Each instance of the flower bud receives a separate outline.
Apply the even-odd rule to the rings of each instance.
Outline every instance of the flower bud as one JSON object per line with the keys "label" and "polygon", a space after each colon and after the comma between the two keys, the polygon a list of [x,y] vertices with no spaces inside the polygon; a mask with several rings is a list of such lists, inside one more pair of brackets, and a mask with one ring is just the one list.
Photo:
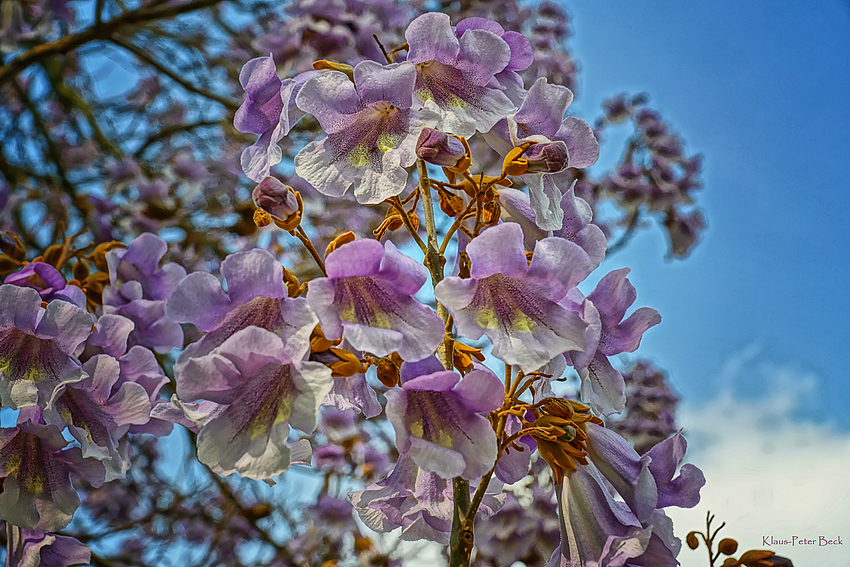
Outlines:
{"label": "flower bud", "polygon": [[697,549],[699,545],[699,541],[697,537],[696,532],[692,531],[687,534],[686,538],[686,542],[689,548],[693,550]]}
{"label": "flower bud", "polygon": [[421,133],[416,145],[416,152],[418,157],[430,163],[448,168],[464,170],[468,168],[471,163],[466,146],[459,137],[429,128],[424,128]]}
{"label": "flower bud", "polygon": [[569,162],[569,155],[565,143],[561,141],[549,143],[540,143],[532,145],[525,153],[522,157],[528,162],[528,173],[556,173],[561,171],[567,167]]}
{"label": "flower bud", "polygon": [[738,545],[737,541],[731,538],[724,538],[719,542],[718,546],[718,550],[725,555],[733,555],[737,551]]}
{"label": "flower bud", "polygon": [[279,221],[286,221],[293,215],[299,212],[300,207],[295,192],[289,187],[273,177],[266,177],[256,186],[252,193],[252,197],[255,204],[258,208],[263,210]]}

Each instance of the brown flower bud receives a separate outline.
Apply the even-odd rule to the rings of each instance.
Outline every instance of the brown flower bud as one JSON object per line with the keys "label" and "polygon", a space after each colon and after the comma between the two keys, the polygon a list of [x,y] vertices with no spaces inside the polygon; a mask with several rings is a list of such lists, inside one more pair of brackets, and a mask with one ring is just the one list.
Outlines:
{"label": "brown flower bud", "polygon": [[334,240],[330,242],[326,249],[325,254],[325,258],[338,248],[346,244],[354,241],[356,237],[353,232],[349,231],[338,235]]}
{"label": "brown flower bud", "polygon": [[396,352],[379,360],[376,365],[376,373],[378,378],[386,387],[391,388],[399,385],[400,372],[400,368],[402,361],[401,357]]}
{"label": "brown flower bud", "polygon": [[485,225],[490,226],[496,225],[499,222],[501,214],[501,207],[496,199],[486,203],[485,202],[483,209],[483,214],[482,218]]}
{"label": "brown flower bud", "polygon": [[90,270],[87,264],[81,260],[78,260],[74,266],[73,271],[73,275],[76,280],[82,281],[86,279],[90,274]]}
{"label": "brown flower bud", "polygon": [[313,63],[313,68],[316,70],[333,70],[341,72],[347,75],[353,83],[354,79],[353,67],[347,64],[334,62],[322,59],[324,60],[319,60]]}
{"label": "brown flower bud", "polygon": [[445,189],[438,188],[438,197],[440,209],[449,217],[454,217],[464,210],[464,203],[461,197]]}
{"label": "brown flower bud", "polygon": [[340,360],[329,365],[332,371],[332,377],[349,377],[356,374],[365,373],[367,369],[362,364],[357,356],[347,350],[335,348],[331,348],[330,352],[340,359]]}
{"label": "brown flower bud", "polygon": [[690,549],[694,550],[698,548],[699,544],[699,540],[698,539],[695,531],[692,531],[687,534],[686,538],[686,542]]}
{"label": "brown flower bud", "polygon": [[55,267],[59,264],[62,259],[65,250],[63,246],[58,244],[53,244],[46,249],[43,257],[43,261],[48,264]]}
{"label": "brown flower bud", "polygon": [[718,550],[725,555],[733,555],[737,551],[738,547],[738,542],[731,538],[724,538],[719,542],[718,546]]}
{"label": "brown flower bud", "polygon": [[108,272],[108,266],[106,260],[106,253],[115,248],[126,248],[125,244],[115,241],[99,244],[88,258],[92,260],[97,268],[99,272]]}
{"label": "brown flower bud", "polygon": [[324,335],[320,325],[316,325],[311,335],[310,341],[311,347],[311,351],[315,353],[324,352],[341,343],[341,339],[331,340],[327,339]]}

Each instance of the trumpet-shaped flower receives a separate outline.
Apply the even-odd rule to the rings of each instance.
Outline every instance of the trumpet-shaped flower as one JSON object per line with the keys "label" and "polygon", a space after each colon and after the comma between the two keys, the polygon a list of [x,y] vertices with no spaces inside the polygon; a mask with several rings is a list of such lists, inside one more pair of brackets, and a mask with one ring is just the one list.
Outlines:
{"label": "trumpet-shaped flower", "polygon": [[461,476],[470,480],[481,477],[494,465],[497,451],[495,434],[488,419],[480,414],[489,412],[502,405],[503,389],[498,379],[487,370],[473,370],[462,379],[456,372],[440,371],[403,381],[402,389],[393,389],[387,392],[387,414],[396,432],[396,445],[401,453],[408,454],[420,468],[446,478]]}
{"label": "trumpet-shaped flower", "polygon": [[57,385],[63,382],[78,380],[82,375],[81,365],[73,353],[92,331],[92,320],[90,315],[75,305],[66,301],[54,300],[43,307],[39,293],[34,289],[12,285],[0,285],[0,404],[14,409],[46,403]]}
{"label": "trumpet-shaped flower", "polygon": [[[551,147],[551,143],[563,143],[567,155],[562,167],[586,168],[594,164],[599,157],[599,145],[589,124],[578,117],[563,117],[574,96],[568,88],[558,85],[550,85],[542,76],[532,85],[517,112],[507,118],[507,133],[504,128],[494,129],[494,133],[487,137],[487,141],[500,153],[507,154],[513,148],[532,143],[523,153],[532,156],[539,151],[535,146]],[[529,187],[530,203],[535,214],[537,226],[545,230],[559,230],[565,215],[560,206],[562,195],[555,181],[557,172],[549,168],[544,171],[535,171],[533,167],[522,177]]]}
{"label": "trumpet-shaped flower", "polygon": [[315,72],[303,73],[294,78],[283,80],[279,78],[273,57],[270,55],[249,60],[241,70],[239,80],[246,93],[246,100],[235,113],[234,122],[236,129],[242,132],[255,134],[260,136],[256,143],[243,151],[241,158],[242,167],[248,177],[254,181],[259,182],[268,175],[271,167],[281,161],[282,153],[278,143],[306,113],[295,105],[295,98],[299,90],[307,80],[319,73]]}
{"label": "trumpet-shaped flower", "polygon": [[436,122],[436,116],[432,111],[412,109],[416,69],[409,62],[384,66],[372,61],[363,61],[353,68],[353,83],[346,74],[338,71],[329,71],[307,81],[296,96],[298,107],[313,115],[327,134],[326,138],[310,143],[297,154],[294,160],[296,173],[324,195],[340,197],[353,185],[358,203],[375,204],[401,193],[407,185],[407,168],[416,161],[415,144],[422,128]]}
{"label": "trumpet-shaped flower", "polygon": [[303,298],[289,298],[284,282],[282,265],[266,250],[254,249],[227,256],[220,266],[227,285],[226,293],[217,278],[210,273],[194,272],[181,281],[167,303],[167,312],[175,321],[192,323],[207,334],[199,341],[188,346],[178,358],[175,368],[178,378],[188,360],[206,355],[240,330],[254,326],[274,332],[282,338],[286,354],[293,360],[302,360],[310,350],[310,333],[318,321]]}
{"label": "trumpet-shaped flower", "polygon": [[33,288],[37,291],[43,300],[48,302],[57,299],[70,302],[85,309],[86,299],[84,293],[79,286],[67,283],[63,275],[51,265],[44,262],[35,261],[26,265],[20,270],[7,276],[3,283]]}
{"label": "trumpet-shaped flower", "polygon": [[[402,454],[389,477],[369,486],[364,490],[348,493],[351,501],[363,522],[372,530],[385,533],[401,527],[401,539],[406,541],[429,540],[448,545],[453,515],[453,492],[451,480],[421,469],[409,454]],[[498,511],[504,503],[506,495],[486,493],[478,511],[489,516]]]}
{"label": "trumpet-shaped flower", "polygon": [[590,273],[590,262],[586,254],[578,245],[561,238],[547,238],[536,243],[532,261],[528,263],[523,247],[522,227],[515,223],[505,223],[486,230],[468,245],[467,252],[472,264],[469,278],[449,277],[438,284],[434,295],[452,313],[460,335],[475,341],[485,333],[493,344],[493,355],[508,364],[517,365],[526,373],[536,370],[561,353],[571,350],[583,351],[587,345],[585,335],[587,326],[577,312],[559,304],[575,286]]}
{"label": "trumpet-shaped flower", "polygon": [[307,293],[307,300],[318,316],[324,334],[330,341],[343,337],[357,350],[366,351],[381,357],[397,352],[406,361],[417,361],[432,355],[444,337],[444,323],[438,315],[413,297],[427,280],[427,271],[423,266],[399,252],[391,242],[387,241],[384,246],[374,240],[355,240],[336,249],[326,259],[327,278],[318,278],[311,281]]}
{"label": "trumpet-shaped flower", "polygon": [[552,467],[558,487],[562,544],[549,563],[549,567],[655,566],[672,567],[678,564],[675,559],[681,544],[672,534],[672,524],[661,509],[667,506],[693,507],[699,500],[699,491],[705,481],[701,471],[692,465],[682,466],[679,476],[673,478],[687,446],[679,433],[665,441],[649,454],[641,456],[620,436],[601,425],[601,420],[591,414],[588,407],[576,402],[557,398],[546,398],[534,407],[535,420],[529,424],[531,435],[538,444],[541,454]]}
{"label": "trumpet-shaped flower", "polygon": [[21,542],[22,552],[19,564],[22,567],[67,567],[75,565],[89,565],[91,560],[91,552],[88,547],[72,537],[43,533],[24,529],[21,533]]}
{"label": "trumpet-shaped flower", "polygon": [[47,423],[63,428],[67,425],[70,433],[80,444],[83,458],[111,459],[117,462],[121,460],[117,441],[127,433],[130,425],[144,425],[150,420],[151,402],[145,389],[139,384],[125,381],[113,390],[119,381],[120,371],[119,361],[109,355],[97,355],[87,361],[82,368],[87,377],[78,382],[60,384],[54,391],[44,412],[44,418]]}
{"label": "trumpet-shaped flower", "polygon": [[205,356],[188,360],[178,378],[177,393],[186,402],[202,399],[228,406],[203,425],[197,440],[199,460],[221,475],[228,475],[237,472],[248,478],[267,479],[286,471],[291,463],[290,449],[286,445],[291,425],[309,434],[315,429],[319,407],[332,387],[331,369],[317,362],[295,362],[287,355],[283,342],[279,336],[267,330],[252,326],[236,333]]}
{"label": "trumpet-shaped flower", "polygon": [[[563,212],[563,221],[560,228],[553,231],[552,236],[564,238],[580,246],[588,255],[591,261],[591,266],[594,270],[600,265],[607,251],[607,240],[604,233],[600,227],[592,223],[592,209],[588,203],[574,194],[575,184],[574,182],[561,198],[560,207]],[[535,213],[530,204],[529,196],[518,190],[510,188],[500,188],[498,194],[504,218],[522,226],[526,248],[530,250],[534,248],[534,243],[547,237],[548,233],[537,226]]]}
{"label": "trumpet-shaped flower", "polygon": [[159,268],[159,264],[167,249],[166,241],[151,233],[145,233],[134,239],[127,249],[113,249],[106,254],[111,285],[103,290],[104,312],[121,315],[133,321],[135,326],[129,337],[130,342],[163,352],[183,345],[183,333],[179,324],[167,317],[165,311],[165,301],[186,274],[183,267],[175,263],[167,263]]}
{"label": "trumpet-shaped flower", "polygon": [[0,494],[0,516],[12,525],[43,532],[57,531],[65,527],[71,520],[80,500],[71,483],[71,472],[78,474],[95,486],[100,486],[105,478],[105,469],[100,461],[93,459],[83,459],[79,448],[64,449],[68,444],[57,427],[25,421],[16,427],[0,429],[0,477],[4,477],[3,490]]}
{"label": "trumpet-shaped flower", "polygon": [[[458,37],[452,28],[449,16],[441,13],[426,13],[413,20],[404,34],[409,46],[407,62],[415,64],[415,93],[420,102],[429,108],[437,109],[441,118],[435,128],[448,133],[469,137],[477,131],[486,132],[516,108],[509,98],[500,90],[489,85],[494,76],[503,71],[514,61],[511,46],[496,32],[470,24]],[[526,56],[517,54],[516,68],[521,68],[521,59]]]}
{"label": "trumpet-shaped flower", "polygon": [[636,299],[636,290],[627,277],[628,267],[611,272],[602,278],[592,293],[582,302],[569,297],[564,302],[577,304],[582,317],[588,324],[586,333],[588,348],[583,352],[570,352],[571,362],[582,378],[582,396],[597,412],[607,415],[621,412],[625,406],[625,384],[622,376],[611,364],[607,357],[626,352],[634,352],[639,346],[643,333],[661,322],[661,316],[656,310],[648,307],[641,307],[624,319],[626,312]]}

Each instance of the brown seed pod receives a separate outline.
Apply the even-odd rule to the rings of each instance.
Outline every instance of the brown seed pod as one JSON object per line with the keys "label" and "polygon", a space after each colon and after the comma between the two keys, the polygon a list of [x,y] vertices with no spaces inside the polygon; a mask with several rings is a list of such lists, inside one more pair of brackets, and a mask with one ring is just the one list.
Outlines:
{"label": "brown seed pod", "polygon": [[724,538],[719,542],[718,546],[718,550],[725,555],[733,555],[737,551],[738,547],[738,542],[731,538]]}

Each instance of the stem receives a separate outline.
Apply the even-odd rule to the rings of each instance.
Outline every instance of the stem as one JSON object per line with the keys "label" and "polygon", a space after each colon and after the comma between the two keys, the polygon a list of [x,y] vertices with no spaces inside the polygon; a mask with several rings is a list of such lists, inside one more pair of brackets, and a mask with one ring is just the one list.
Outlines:
{"label": "stem", "polygon": [[7,64],[0,67],[0,86],[6,83],[33,64],[45,58],[55,55],[65,54],[93,41],[108,39],[120,31],[131,28],[140,26],[146,23],[175,17],[181,14],[203,9],[224,1],[222,0],[196,0],[185,4],[144,7],[120,15],[106,22],[96,23],[92,26],[78,33],[66,36],[54,42],[39,45],[22,54]]}
{"label": "stem", "polygon": [[22,558],[22,545],[20,528],[11,524],[6,522],[7,557],[6,562],[6,567],[18,567],[19,563]]}
{"label": "stem", "polygon": [[304,245],[313,257],[321,271],[326,276],[327,274],[324,262],[321,256],[315,248],[310,239],[301,226],[299,226],[289,233],[297,237]]}
{"label": "stem", "polygon": [[[454,509],[450,545],[450,567],[468,567],[474,540],[472,525],[469,519],[470,502],[468,481],[460,477],[452,479]],[[428,243],[425,255],[425,264],[430,273],[433,287],[443,280],[445,259],[438,249],[436,234],[436,229],[430,183],[425,162],[419,158],[417,165],[419,180],[419,190],[422,200]],[[442,344],[438,349],[438,354],[445,369],[450,371],[453,367],[453,336],[447,324],[446,336]],[[437,301],[437,313],[446,323],[450,320],[448,311],[441,303]]]}
{"label": "stem", "polygon": [[408,231],[423,253],[423,254],[427,254],[427,248],[413,225],[407,212],[404,208],[403,204],[398,197],[394,197],[388,200],[392,207],[398,211]]}

